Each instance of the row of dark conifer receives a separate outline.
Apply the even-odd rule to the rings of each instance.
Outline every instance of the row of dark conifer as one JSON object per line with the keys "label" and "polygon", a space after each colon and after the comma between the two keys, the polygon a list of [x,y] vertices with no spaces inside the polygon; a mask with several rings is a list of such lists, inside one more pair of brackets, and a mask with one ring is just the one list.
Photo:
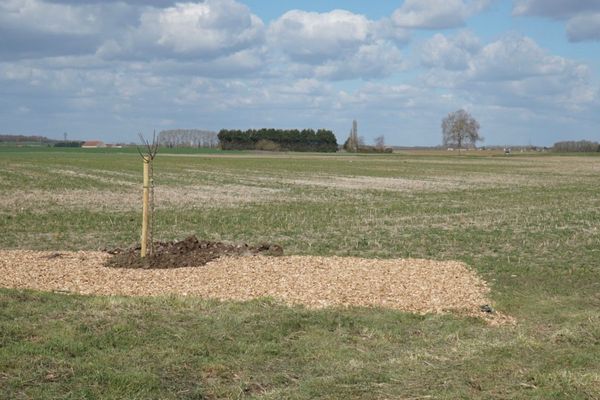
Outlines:
{"label": "row of dark conifer", "polygon": [[295,129],[271,129],[227,130],[224,129],[219,132],[218,136],[222,149],[227,150],[271,150],[296,151],[335,152],[338,148],[336,137],[332,131],[323,129],[316,130],[310,129],[299,130]]}

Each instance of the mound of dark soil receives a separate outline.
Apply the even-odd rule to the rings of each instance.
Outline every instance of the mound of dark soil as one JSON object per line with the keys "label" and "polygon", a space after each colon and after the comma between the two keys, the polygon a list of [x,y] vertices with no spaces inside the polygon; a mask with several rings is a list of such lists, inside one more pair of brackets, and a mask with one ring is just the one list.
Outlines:
{"label": "mound of dark soil", "polygon": [[223,256],[234,256],[260,254],[275,256],[283,255],[283,248],[276,244],[263,243],[256,246],[252,246],[245,244],[230,244],[219,242],[199,240],[193,235],[181,241],[161,242],[155,242],[153,254],[140,258],[140,247],[125,249],[116,249],[108,251],[113,256],[104,264],[109,267],[122,268],[170,268],[203,266],[210,261]]}

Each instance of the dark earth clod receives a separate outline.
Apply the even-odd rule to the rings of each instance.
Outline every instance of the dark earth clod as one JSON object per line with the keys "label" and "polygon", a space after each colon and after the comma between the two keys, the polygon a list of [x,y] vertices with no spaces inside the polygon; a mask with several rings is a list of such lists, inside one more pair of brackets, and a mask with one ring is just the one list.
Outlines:
{"label": "dark earth clod", "polygon": [[482,312],[489,313],[494,313],[495,311],[490,305],[486,304],[479,307]]}
{"label": "dark earth clod", "polygon": [[222,256],[238,256],[259,254],[273,256],[283,256],[283,249],[280,245],[267,243],[263,243],[253,246],[244,243],[240,244],[230,244],[212,241],[200,240],[195,236],[191,236],[181,241],[155,242],[153,248],[153,253],[141,259],[139,246],[126,249],[116,249],[106,250],[106,252],[113,255],[106,263],[107,267],[124,268],[170,268],[202,266],[211,261]]}
{"label": "dark earth clod", "polygon": [[54,252],[56,253],[53,253],[47,256],[46,258],[49,259],[59,258],[63,256],[63,254],[58,252]]}

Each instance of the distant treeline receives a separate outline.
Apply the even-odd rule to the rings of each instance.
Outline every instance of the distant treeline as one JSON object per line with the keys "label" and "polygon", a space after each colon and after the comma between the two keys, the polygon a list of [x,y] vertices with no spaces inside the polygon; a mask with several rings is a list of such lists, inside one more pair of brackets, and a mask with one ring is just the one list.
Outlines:
{"label": "distant treeline", "polygon": [[54,147],[60,147],[77,148],[81,147],[84,142],[80,141],[62,141],[54,144]]}
{"label": "distant treeline", "polygon": [[594,142],[585,140],[579,141],[563,141],[554,143],[553,150],[559,152],[600,152],[600,146],[598,142]]}
{"label": "distant treeline", "polygon": [[0,134],[0,142],[19,143],[29,142],[44,143],[53,143],[57,141],[55,141],[43,136],[31,135],[18,135],[4,134]]}
{"label": "distant treeline", "polygon": [[351,138],[348,138],[342,147],[345,151],[349,152],[358,153],[393,153],[393,147],[385,147],[382,139],[380,143],[378,143],[372,146],[364,144],[362,138],[359,138],[358,143],[352,147],[351,142]]}
{"label": "distant treeline", "polygon": [[264,129],[240,131],[242,130],[226,130],[224,129],[219,132],[218,136],[222,149],[227,150],[258,150],[281,151],[293,151],[336,152],[338,147],[336,138],[332,131],[322,129],[315,131],[311,129],[298,130]]}
{"label": "distant treeline", "polygon": [[365,153],[393,153],[393,148],[389,147],[385,147],[383,148],[375,146],[363,145],[365,146],[361,146],[357,147],[355,151],[350,151],[348,152]]}

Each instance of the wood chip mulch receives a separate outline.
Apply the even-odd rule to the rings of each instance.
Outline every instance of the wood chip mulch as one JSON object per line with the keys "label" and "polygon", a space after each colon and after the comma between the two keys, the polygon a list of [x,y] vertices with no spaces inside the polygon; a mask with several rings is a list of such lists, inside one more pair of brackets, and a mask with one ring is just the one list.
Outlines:
{"label": "wood chip mulch", "polygon": [[515,322],[512,318],[490,310],[487,284],[462,262],[415,259],[368,259],[348,257],[286,256],[281,257],[253,256],[220,258],[200,267],[187,267],[172,269],[117,269],[103,266],[110,255],[103,252],[45,252],[18,250],[0,251],[0,287],[96,295],[154,296],[173,295],[193,296],[213,299],[242,301],[268,296],[291,305],[302,305],[311,308],[358,306],[391,308],[420,314],[451,312],[457,314],[481,317],[493,325]]}

